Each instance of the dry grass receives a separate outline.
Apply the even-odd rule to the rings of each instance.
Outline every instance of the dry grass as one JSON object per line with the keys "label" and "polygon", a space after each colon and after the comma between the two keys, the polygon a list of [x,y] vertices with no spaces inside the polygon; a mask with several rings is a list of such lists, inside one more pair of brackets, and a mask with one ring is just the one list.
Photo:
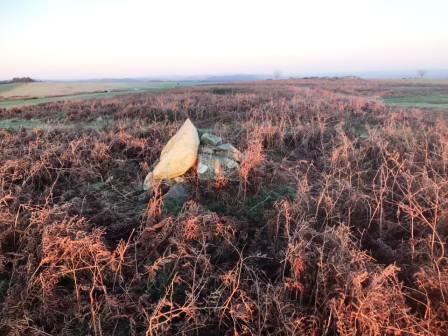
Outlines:
{"label": "dry grass", "polygon": [[[231,93],[217,94],[207,88],[184,89],[160,94],[145,94],[101,101],[43,105],[0,112],[3,117],[59,118],[62,109],[65,120],[87,121],[106,116],[113,122],[105,129],[0,130],[0,334],[11,335],[210,335],[446,335],[448,331],[448,270],[446,248],[448,233],[448,128],[445,120],[430,114],[386,108],[378,99],[358,95],[366,84],[350,81],[345,87],[351,94],[340,94],[345,82],[335,85],[322,82],[320,87],[301,88],[288,81],[237,86]],[[167,139],[188,115],[200,127],[211,128],[245,152],[239,181],[221,180],[205,185],[189,174],[190,200],[180,209],[164,208],[161,197],[166,190],[162,184],[150,199],[138,189]]]}
{"label": "dry grass", "polygon": [[37,97],[63,96],[84,93],[121,89],[130,87],[129,85],[117,83],[75,83],[77,82],[69,83],[54,83],[38,82],[36,83],[28,83],[17,85],[8,90],[1,93],[1,96],[6,99],[12,98]]}

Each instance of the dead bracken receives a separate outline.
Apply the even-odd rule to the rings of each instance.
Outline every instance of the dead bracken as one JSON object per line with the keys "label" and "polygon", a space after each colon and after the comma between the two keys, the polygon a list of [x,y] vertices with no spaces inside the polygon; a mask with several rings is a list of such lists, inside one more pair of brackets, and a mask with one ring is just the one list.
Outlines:
{"label": "dead bracken", "polygon": [[[145,93],[103,100],[52,103],[0,111],[0,118],[35,119],[52,127],[33,129],[0,129],[0,335],[439,335],[448,335],[448,271],[446,242],[448,238],[448,131],[446,114],[388,107],[375,96],[400,90],[383,82],[350,79],[342,80],[280,80],[234,85],[188,88],[158,93]],[[188,147],[178,155],[172,140],[178,133]],[[158,176],[178,160],[186,164],[172,174]],[[152,192],[142,190],[143,180],[151,173],[145,183]],[[84,127],[93,122],[97,127]]]}

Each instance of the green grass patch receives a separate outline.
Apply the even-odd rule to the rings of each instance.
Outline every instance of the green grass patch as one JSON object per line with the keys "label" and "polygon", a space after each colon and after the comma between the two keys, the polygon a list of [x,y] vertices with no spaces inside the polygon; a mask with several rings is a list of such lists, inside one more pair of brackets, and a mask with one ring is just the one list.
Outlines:
{"label": "green grass patch", "polygon": [[12,130],[24,128],[29,128],[34,129],[41,128],[45,128],[45,129],[50,127],[50,125],[41,120],[37,119],[3,119],[5,120],[0,120],[0,129],[7,129]]}
{"label": "green grass patch", "polygon": [[429,95],[427,96],[423,95],[421,96],[399,97],[384,98],[384,100],[387,105],[407,107],[425,108],[442,109],[448,109],[448,95]]}
{"label": "green grass patch", "polygon": [[271,190],[265,190],[255,196],[248,198],[244,208],[247,209],[247,217],[254,221],[258,221],[262,220],[264,213],[266,209],[271,209],[275,202],[284,199],[293,200],[296,194],[296,189],[290,186],[282,185],[278,186],[273,186]]}
{"label": "green grass patch", "polygon": [[13,83],[11,84],[0,84],[0,95],[1,97],[2,93],[13,89],[16,87],[17,87],[22,84]]}
{"label": "green grass patch", "polygon": [[54,128],[63,129],[84,128],[91,129],[101,129],[105,127],[109,124],[110,120],[104,118],[86,122],[82,121],[63,123],[48,122],[38,119],[19,119],[14,118],[10,119],[6,119],[0,120],[0,129],[14,130],[23,129],[21,128],[30,129],[56,129]]}

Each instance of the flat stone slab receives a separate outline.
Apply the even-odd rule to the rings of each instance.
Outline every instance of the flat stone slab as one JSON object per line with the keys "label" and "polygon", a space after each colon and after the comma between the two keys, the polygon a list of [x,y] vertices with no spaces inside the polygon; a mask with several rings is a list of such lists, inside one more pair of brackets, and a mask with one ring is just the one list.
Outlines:
{"label": "flat stone slab", "polygon": [[222,138],[210,133],[203,133],[201,137],[201,144],[206,145],[217,146],[221,144],[222,144],[223,141]]}
{"label": "flat stone slab", "polygon": [[215,151],[217,155],[225,156],[234,160],[240,162],[242,156],[241,152],[232,145],[228,143],[226,143],[218,146],[217,146]]}
{"label": "flat stone slab", "polygon": [[233,179],[237,177],[237,173],[239,168],[239,164],[234,160],[230,158],[213,154],[200,154],[198,158],[197,174],[200,180],[214,180],[220,177],[226,177],[230,179]]}
{"label": "flat stone slab", "polygon": [[178,183],[173,185],[163,197],[163,202],[165,206],[172,207],[181,207],[188,199],[189,198],[189,194],[187,188],[182,183]]}

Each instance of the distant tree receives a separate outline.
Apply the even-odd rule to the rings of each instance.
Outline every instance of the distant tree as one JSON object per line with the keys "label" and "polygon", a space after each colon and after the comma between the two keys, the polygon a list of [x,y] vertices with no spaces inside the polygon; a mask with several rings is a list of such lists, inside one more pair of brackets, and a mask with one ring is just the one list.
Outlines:
{"label": "distant tree", "polygon": [[37,81],[29,77],[14,77],[12,80],[0,81],[0,84],[5,84],[22,83],[28,83],[35,82]]}
{"label": "distant tree", "polygon": [[273,78],[277,80],[281,78],[281,71],[279,70],[275,70],[273,74]]}
{"label": "distant tree", "polygon": [[418,74],[420,78],[422,78],[426,75],[427,71],[428,70],[421,69],[419,71],[418,69]]}
{"label": "distant tree", "polygon": [[35,82],[37,81],[29,77],[15,77],[11,80],[5,81],[0,82],[1,83],[3,84],[8,83],[8,84],[15,83],[28,83]]}

